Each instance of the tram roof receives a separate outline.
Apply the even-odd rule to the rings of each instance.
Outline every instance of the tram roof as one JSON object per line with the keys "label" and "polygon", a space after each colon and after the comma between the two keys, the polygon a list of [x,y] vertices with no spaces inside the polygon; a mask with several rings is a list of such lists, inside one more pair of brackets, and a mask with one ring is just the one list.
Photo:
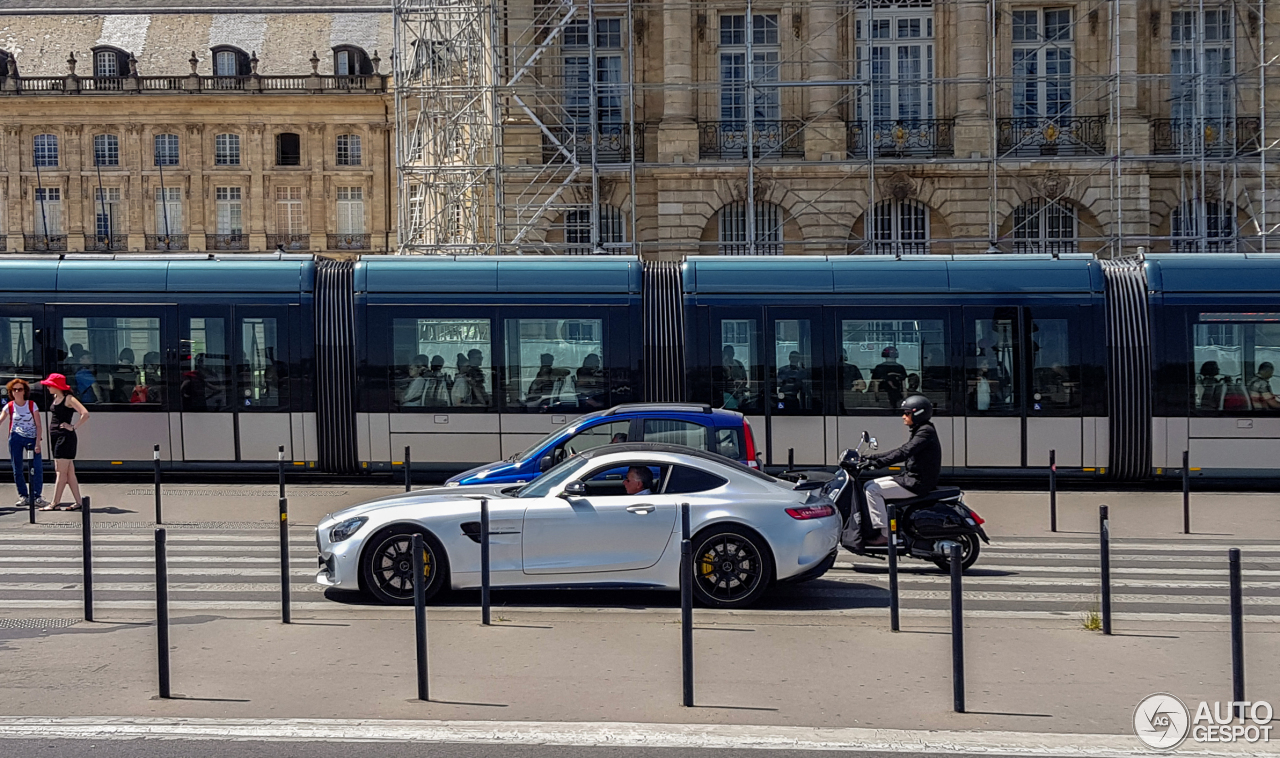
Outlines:
{"label": "tram roof", "polygon": [[792,294],[979,293],[1076,293],[1103,292],[1104,286],[1101,263],[1089,254],[1071,254],[1059,256],[1002,254],[998,255],[916,255],[897,258],[882,256],[689,257],[684,264],[684,289],[687,294],[752,293]]}
{"label": "tram roof", "polygon": [[312,291],[314,279],[314,258],[310,255],[251,254],[213,255],[121,255],[68,254],[57,257],[16,255],[0,257],[0,292],[115,292],[222,293],[261,292],[295,293]]}
{"label": "tram roof", "polygon": [[556,256],[363,256],[355,268],[354,284],[356,293],[465,293],[637,294],[641,291],[642,265],[636,256],[591,257],[570,255]]}
{"label": "tram roof", "polygon": [[1201,254],[1172,253],[1146,256],[1144,260],[1149,290],[1153,292],[1266,292],[1273,293],[1280,292],[1280,254],[1247,253]]}

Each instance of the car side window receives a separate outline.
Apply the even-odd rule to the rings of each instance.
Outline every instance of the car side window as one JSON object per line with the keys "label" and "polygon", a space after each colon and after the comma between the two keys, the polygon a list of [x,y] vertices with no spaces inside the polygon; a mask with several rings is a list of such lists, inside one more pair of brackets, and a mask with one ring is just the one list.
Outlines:
{"label": "car side window", "polygon": [[[582,478],[587,490],[587,496],[625,496],[629,494],[626,489],[625,479],[632,465],[612,465],[595,469]],[[652,485],[650,489],[651,493],[658,492],[664,476],[666,466],[659,464],[649,464],[637,463],[633,465],[648,470]]]}
{"label": "car side window", "polygon": [[714,430],[716,443],[714,451],[723,456],[736,460],[741,460],[745,457],[742,441],[742,433],[740,429],[729,427],[721,427]]}
{"label": "car side window", "polygon": [[680,465],[674,465],[664,490],[664,494],[688,494],[704,492],[716,489],[726,484],[728,480],[716,474]]}
{"label": "car side window", "polygon": [[705,426],[687,421],[672,419],[645,419],[643,423],[643,438],[645,442],[683,445],[701,450],[707,450],[708,430]]}
{"label": "car side window", "polygon": [[556,447],[556,461],[562,460],[568,456],[608,444],[627,442],[630,428],[630,421],[624,420],[595,425],[582,430],[567,439]]}

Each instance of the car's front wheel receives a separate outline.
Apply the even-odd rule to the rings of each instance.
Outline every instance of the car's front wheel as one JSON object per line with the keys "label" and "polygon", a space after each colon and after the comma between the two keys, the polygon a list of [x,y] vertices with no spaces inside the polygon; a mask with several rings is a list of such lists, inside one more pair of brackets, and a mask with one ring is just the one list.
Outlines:
{"label": "car's front wheel", "polygon": [[377,599],[386,604],[411,604],[414,599],[413,534],[423,533],[423,556],[426,600],[430,600],[441,588],[448,571],[447,562],[443,549],[432,534],[407,525],[387,527],[371,537],[362,556],[361,569],[364,586]]}
{"label": "car's front wheel", "polygon": [[692,541],[693,552],[692,585],[695,599],[703,605],[724,608],[739,608],[751,605],[764,594],[774,577],[774,568],[771,552],[762,538],[753,531],[734,525],[714,526],[697,534]]}

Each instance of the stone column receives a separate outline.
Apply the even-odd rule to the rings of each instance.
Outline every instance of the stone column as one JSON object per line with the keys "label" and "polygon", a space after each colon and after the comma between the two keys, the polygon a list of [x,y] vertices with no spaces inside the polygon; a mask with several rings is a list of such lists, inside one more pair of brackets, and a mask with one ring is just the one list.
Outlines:
{"label": "stone column", "polygon": [[[1137,0],[1112,0],[1111,11],[1117,13],[1119,43],[1118,74],[1119,104],[1118,123],[1109,125],[1110,130],[1119,130],[1121,141],[1121,153],[1143,155],[1150,151],[1149,121],[1138,109],[1138,21]],[[1115,53],[1114,47],[1104,57],[1109,60]]]}
{"label": "stone column", "polygon": [[242,218],[246,232],[249,238],[249,250],[266,251],[266,219],[273,200],[267,195],[270,189],[264,171],[269,152],[264,147],[265,125],[260,123],[250,124],[248,129],[250,181],[243,199],[247,219]]}
{"label": "stone column", "polygon": [[[74,124],[65,126],[65,155],[61,157],[63,162],[62,172],[67,177],[65,187],[63,201],[63,231],[67,238],[67,252],[84,250],[84,240],[86,211],[85,207],[87,191],[82,177],[84,149],[82,138],[92,140],[92,136],[84,137],[85,131],[81,125]],[[47,177],[45,186],[57,186],[57,177],[51,183]]]}
{"label": "stone column", "polygon": [[0,169],[3,173],[3,182],[0,187],[6,207],[1,210],[7,228],[0,228],[0,234],[6,234],[5,250],[23,250],[22,226],[23,188],[21,182],[21,160],[22,128],[15,123],[5,127],[3,153],[0,157],[3,162]]}
{"label": "stone column", "polygon": [[[186,126],[185,151],[181,152],[180,165],[176,168],[183,169],[189,177],[183,199],[184,212],[183,227],[180,232],[188,235],[188,248],[193,251],[204,251],[206,247],[205,233],[207,229],[206,196],[212,202],[212,188],[207,185],[203,169],[205,165],[204,126],[200,124],[190,124]],[[180,183],[181,178],[175,177]]]}
{"label": "stone column", "polygon": [[[517,103],[516,95],[531,107],[546,96],[537,92],[539,80],[535,70],[521,76],[501,106],[504,122],[501,126],[503,163],[507,165],[537,165],[542,163],[542,133],[524,108]],[[499,82],[503,88],[529,60],[536,55],[539,45],[539,28],[535,27],[535,0],[507,0],[507,13],[505,50],[500,48],[499,56],[506,55]],[[534,67],[556,66],[554,56],[548,56],[549,50],[542,53]],[[579,7],[578,19],[586,19],[586,7]],[[545,26],[551,19],[540,18],[538,23]],[[558,45],[563,37],[557,36],[554,42]],[[500,36],[498,45],[504,44]],[[552,99],[562,99],[562,94]],[[540,114],[544,119],[549,114]],[[505,31],[500,28],[499,36]]]}
{"label": "stone column", "polygon": [[967,158],[974,153],[985,155],[990,152],[991,139],[987,97],[987,64],[990,48],[987,8],[987,0],[958,0],[955,6],[954,17],[956,21],[955,34],[951,37],[958,50],[958,71],[955,157]]}
{"label": "stone column", "polygon": [[[307,194],[310,237],[309,246],[310,250],[327,250],[328,225],[336,215],[328,209],[333,207],[329,184],[326,180],[326,169],[330,155],[336,156],[336,132],[331,124],[314,123],[308,125],[307,131],[311,178]],[[361,135],[362,148],[368,143],[368,136],[364,130],[352,125],[350,132]],[[362,163],[369,155],[362,149]]]}
{"label": "stone column", "polygon": [[[836,105],[838,101],[838,86],[808,86],[807,93],[809,98],[805,136],[806,160],[842,160],[845,156],[844,126]],[[810,53],[810,83],[836,82],[840,78],[839,53],[839,10],[834,3],[823,1],[809,6],[808,32]]]}
{"label": "stone column", "polygon": [[663,7],[663,76],[665,87],[663,94],[663,116],[658,133],[658,160],[663,163],[696,161],[698,153],[698,141],[693,84],[693,50],[696,32],[688,6],[674,3]]}
{"label": "stone column", "polygon": [[[149,201],[154,206],[154,191],[143,178],[146,171],[155,169],[154,152],[143,149],[143,143],[150,135],[140,124],[132,123],[125,128],[128,138],[128,158],[121,157],[127,173],[121,179],[121,200],[126,209],[127,225],[127,250],[145,251],[146,206]],[[159,186],[157,178],[154,186]]]}

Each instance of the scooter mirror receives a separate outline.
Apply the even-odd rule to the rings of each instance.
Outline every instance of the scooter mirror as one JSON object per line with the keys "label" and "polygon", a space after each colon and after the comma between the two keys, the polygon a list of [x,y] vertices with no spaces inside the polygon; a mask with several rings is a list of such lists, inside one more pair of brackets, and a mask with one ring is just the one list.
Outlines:
{"label": "scooter mirror", "polygon": [[867,430],[863,430],[861,434],[861,442],[869,444],[872,441]]}
{"label": "scooter mirror", "polygon": [[878,449],[878,442],[876,438],[873,437],[869,439],[869,442],[871,449],[876,450]]}

